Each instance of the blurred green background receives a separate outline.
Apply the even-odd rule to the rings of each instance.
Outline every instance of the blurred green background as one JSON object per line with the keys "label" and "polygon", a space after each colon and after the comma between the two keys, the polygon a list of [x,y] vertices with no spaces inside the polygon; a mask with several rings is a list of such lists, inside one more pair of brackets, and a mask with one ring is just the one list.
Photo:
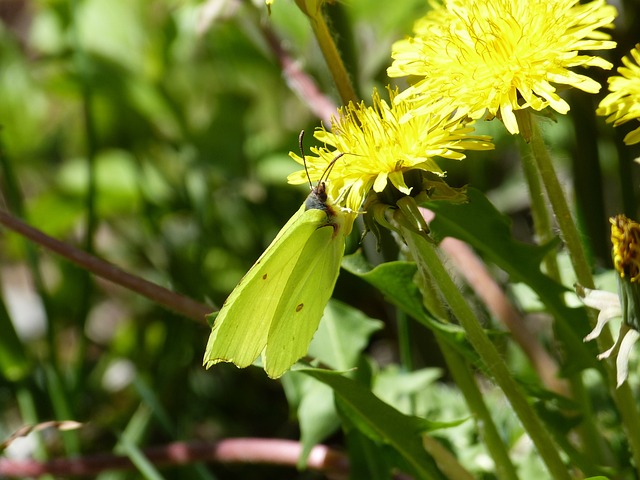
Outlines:
{"label": "blurred green background", "polygon": [[[299,131],[307,129],[306,146],[314,144],[310,132],[320,124],[303,100],[291,92],[263,32],[270,28],[301,67],[335,103],[338,99],[307,21],[291,0],[277,0],[270,17],[261,1],[0,0],[0,182],[2,207],[54,237],[91,251],[128,271],[200,301],[218,306],[305,198],[307,188],[287,185],[285,176],[299,168],[287,155],[296,150]],[[281,387],[257,369],[221,365],[207,372],[200,366],[209,326],[179,317],[131,293],[100,280],[5,230],[1,238],[0,437],[6,437],[21,425],[56,418],[89,422],[83,430],[48,438],[47,452],[62,455],[112,450],[124,431],[147,446],[181,440],[250,436],[297,438],[297,425],[289,413]],[[621,212],[637,219],[637,174],[631,161],[640,150],[620,146],[626,127],[615,131],[593,115],[598,98],[572,91],[570,100],[575,116],[560,118],[548,137],[568,188],[576,191],[579,216],[597,266],[609,263],[607,216]],[[358,93],[366,102],[373,88],[384,88],[392,41],[410,33],[413,21],[428,8],[424,1],[355,0],[327,8]],[[463,163],[443,162],[452,185],[469,184],[486,191],[497,206],[512,216],[517,237],[531,239],[527,197],[520,174],[518,143],[496,122],[480,125],[479,132],[494,135],[496,152],[470,154]],[[383,363],[397,360],[394,327],[395,312],[369,287],[343,272],[335,295],[388,324],[375,338],[371,350]],[[313,478],[313,474],[275,468],[214,466],[207,472],[193,466],[166,471],[167,478]],[[638,4],[629,1],[615,35],[621,46],[608,57],[617,65],[638,38]],[[421,329],[414,338],[424,353],[417,366],[439,364],[430,336]],[[596,71],[592,74],[605,85],[608,73]],[[364,244],[376,263],[375,244]],[[37,457],[46,455],[42,446],[34,445]],[[95,184],[89,182],[89,168],[95,169]],[[103,478],[136,478],[136,474],[123,475]]]}

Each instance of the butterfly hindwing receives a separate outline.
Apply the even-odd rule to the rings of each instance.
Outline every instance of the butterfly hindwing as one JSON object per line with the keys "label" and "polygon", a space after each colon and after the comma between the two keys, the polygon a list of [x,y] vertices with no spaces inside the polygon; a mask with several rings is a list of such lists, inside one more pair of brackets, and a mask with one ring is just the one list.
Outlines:
{"label": "butterfly hindwing", "polygon": [[229,296],[215,319],[203,361],[207,368],[219,362],[231,362],[241,368],[248,366],[262,353],[265,371],[272,378],[278,378],[306,353],[337,280],[345,246],[345,237],[353,225],[354,216],[345,214],[329,202],[325,182],[321,180],[312,190],[304,204],[281,230],[274,240]]}
{"label": "butterfly hindwing", "polygon": [[331,296],[338,276],[345,245],[342,213],[338,213],[335,217],[326,219],[331,222],[316,229],[308,239],[298,261],[287,280],[286,295],[282,297],[270,326],[264,358],[265,370],[270,377],[275,378],[283,374],[290,366],[307,353],[308,347],[317,329],[325,307]]}
{"label": "butterfly hindwing", "polygon": [[303,206],[285,225],[274,240],[229,296],[215,320],[205,353],[204,363],[207,368],[219,362],[232,362],[242,369],[253,363],[267,345],[269,329],[282,298],[289,284],[288,280],[300,259],[309,239],[326,218],[326,213],[320,210],[305,210]]}

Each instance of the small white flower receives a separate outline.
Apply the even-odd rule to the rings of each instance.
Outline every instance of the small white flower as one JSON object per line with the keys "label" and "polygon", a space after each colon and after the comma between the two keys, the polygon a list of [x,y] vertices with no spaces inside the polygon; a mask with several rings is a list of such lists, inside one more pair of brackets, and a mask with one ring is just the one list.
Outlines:
{"label": "small white flower", "polygon": [[622,311],[618,294],[600,290],[594,290],[585,288],[577,293],[581,298],[582,302],[587,306],[595,309],[600,310],[595,328],[584,338],[585,343],[599,336],[604,326],[613,318],[621,317]]}
{"label": "small white flower", "polygon": [[618,347],[618,352],[616,357],[617,381],[617,387],[620,387],[626,379],[628,375],[628,367],[629,357],[633,346],[640,337],[640,333],[624,324],[623,324],[617,341],[613,348],[603,353],[598,356],[598,359],[607,358],[615,347]]}
{"label": "small white flower", "polygon": [[585,342],[598,337],[604,327],[612,318],[621,317],[622,321],[618,337],[614,345],[608,350],[598,355],[598,359],[608,358],[612,355],[616,355],[617,384],[618,388],[627,379],[629,358],[633,347],[640,337],[640,224],[622,215],[617,215],[609,219],[611,226],[612,258],[618,281],[618,295],[604,291],[587,289],[577,285],[575,290],[586,306],[600,310],[595,328],[584,338]]}
{"label": "small white flower", "polygon": [[[577,290],[579,296],[586,306],[600,310],[595,328],[584,338],[585,343],[599,336],[605,325],[612,319],[623,316],[623,312],[619,295],[610,292],[598,290],[594,290],[578,287]],[[621,386],[627,378],[628,374],[628,365],[629,359],[633,346],[640,337],[640,333],[623,321],[621,325],[619,335],[614,345],[606,351],[598,355],[598,359],[602,360],[608,358],[612,355],[616,355],[617,387]]]}

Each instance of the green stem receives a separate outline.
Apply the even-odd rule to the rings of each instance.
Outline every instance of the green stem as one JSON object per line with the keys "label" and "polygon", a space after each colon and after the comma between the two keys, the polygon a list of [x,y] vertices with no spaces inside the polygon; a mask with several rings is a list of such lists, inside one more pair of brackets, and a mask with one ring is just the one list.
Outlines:
{"label": "green stem", "polygon": [[436,338],[455,382],[464,396],[466,402],[473,414],[480,434],[487,447],[496,467],[496,476],[501,480],[517,480],[518,476],[498,431],[468,365],[463,359],[441,336],[436,333]]}
{"label": "green stem", "polygon": [[598,421],[593,410],[592,400],[585,386],[579,371],[569,376],[573,401],[577,404],[582,417],[580,424],[576,427],[576,431],[582,443],[584,456],[587,456],[592,465],[596,463],[600,465],[611,464],[615,464],[611,448],[600,432]]}
{"label": "green stem", "polygon": [[327,24],[321,11],[318,11],[317,15],[310,16],[310,22],[315,35],[342,101],[345,106],[350,102],[357,103],[358,99],[346,69]]}
{"label": "green stem", "polygon": [[635,400],[628,382],[626,382],[618,388],[616,388],[616,377],[612,361],[606,363],[609,381],[609,387],[613,392],[613,396],[622,421],[621,423],[627,434],[626,437],[629,443],[629,447],[634,460],[637,475],[640,479],[640,435],[637,434],[640,432],[640,419]]}
{"label": "green stem", "polygon": [[[531,139],[530,144],[534,162],[542,181],[568,251],[578,282],[588,288],[595,288],[590,266],[583,247],[578,230],[571,214],[566,198],[540,131],[535,121],[531,125]],[[523,159],[530,158],[526,155]]]}
{"label": "green stem", "polygon": [[472,474],[463,466],[452,452],[446,448],[437,440],[429,435],[423,435],[422,439],[425,450],[433,457],[437,464],[439,469],[444,475],[447,478],[451,480],[473,480],[474,478]]}
{"label": "green stem", "polygon": [[397,326],[399,347],[400,361],[403,369],[408,372],[413,371],[413,365],[411,343],[410,323],[409,320],[404,312],[398,309],[397,312]]}
{"label": "green stem", "polygon": [[[546,204],[541,182],[537,169],[529,151],[525,151],[521,147],[521,154],[523,171],[528,187],[531,200],[531,211],[535,232],[537,239],[540,244],[545,244],[553,240],[555,237],[549,211]],[[560,282],[561,278],[556,256],[554,252],[550,252],[544,259],[544,264],[547,274],[552,278]],[[522,129],[522,124],[531,121],[531,117],[529,113],[525,111],[519,110],[515,114]]]}
{"label": "green stem", "polygon": [[[595,288],[591,270],[584,251],[577,228],[569,209],[568,204],[539,129],[535,122],[531,122],[531,139],[530,143],[534,161],[542,180],[571,259],[578,282],[588,288]],[[636,433],[640,431],[640,416],[630,388],[627,382],[616,389],[615,368],[612,360],[605,363],[609,387],[621,417],[623,426],[627,432],[627,437],[638,475],[640,475],[640,436]],[[604,329],[597,340],[600,351],[605,351],[614,343],[609,329]],[[595,318],[591,313],[591,324],[595,326]]]}
{"label": "green stem", "polygon": [[[536,162],[530,149],[524,147],[524,142],[520,142],[523,171],[528,185],[531,201],[531,208],[536,235],[539,243],[544,244],[551,241],[554,237],[553,227],[545,199],[545,196]],[[600,437],[597,433],[597,425],[593,418],[591,404],[588,396],[583,395],[584,387],[580,374],[571,374],[569,378],[573,397],[581,406],[581,411],[584,416],[584,420],[578,430],[583,444],[593,459],[602,459],[602,453],[606,450],[600,449],[598,444]],[[540,137],[539,132],[533,128],[531,114],[526,110],[520,110],[515,113],[524,139],[535,137]],[[547,274],[552,278],[561,283],[561,278],[556,256],[554,252],[550,252],[544,259]]]}
{"label": "green stem", "polygon": [[417,262],[418,268],[427,271],[435,278],[442,293],[453,313],[464,329],[469,341],[484,363],[498,385],[503,391],[528,434],[532,440],[553,478],[569,480],[571,477],[560,457],[557,446],[529,404],[511,375],[504,361],[495,348],[478,322],[473,312],[464,299],[442,264],[437,254],[435,245],[428,241],[423,234],[417,233],[400,223],[399,227],[404,239]]}
{"label": "green stem", "polygon": [[[44,368],[45,377],[47,382],[47,391],[54,413],[56,419],[61,420],[67,420],[76,418],[73,411],[71,402],[65,389],[64,383],[56,370],[45,365]],[[81,443],[78,431],[72,430],[60,432],[68,455],[78,455],[81,451]]]}

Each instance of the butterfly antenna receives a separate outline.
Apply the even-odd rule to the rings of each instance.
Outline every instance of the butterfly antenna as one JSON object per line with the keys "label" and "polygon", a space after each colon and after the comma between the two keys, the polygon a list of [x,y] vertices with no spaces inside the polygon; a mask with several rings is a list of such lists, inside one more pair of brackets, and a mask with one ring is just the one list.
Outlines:
{"label": "butterfly antenna", "polygon": [[[307,166],[303,143],[304,135],[304,130],[301,130],[299,137],[299,147],[303,163],[310,188],[313,188],[308,168]],[[326,182],[331,171],[335,165],[338,159],[342,157],[345,153],[340,153],[335,156],[326,168],[323,173],[318,183]]]}
{"label": "butterfly antenna", "polygon": [[345,153],[341,152],[332,159],[332,160],[326,168],[320,180],[322,182],[326,182],[328,179],[329,175],[336,163],[338,159],[340,159],[344,154]]}
{"label": "butterfly antenna", "polygon": [[301,130],[300,134],[299,135],[299,147],[304,167],[309,184],[310,189],[314,188],[310,178],[310,177],[306,161],[303,144],[304,134],[304,130]]}

